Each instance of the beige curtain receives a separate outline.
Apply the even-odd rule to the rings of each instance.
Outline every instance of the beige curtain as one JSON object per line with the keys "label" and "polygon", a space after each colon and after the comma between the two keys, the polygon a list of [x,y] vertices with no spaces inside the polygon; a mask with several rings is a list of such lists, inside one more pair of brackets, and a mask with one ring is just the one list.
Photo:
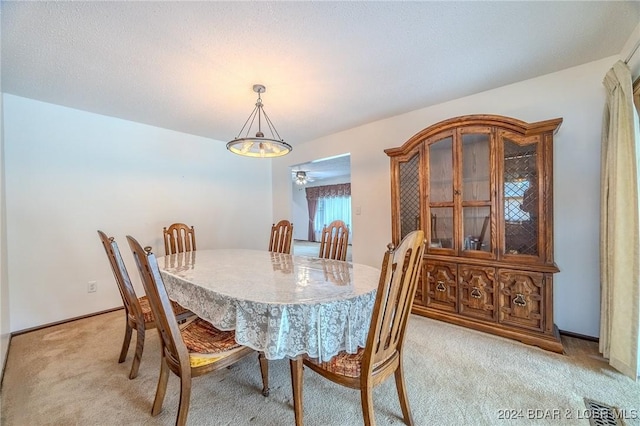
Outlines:
{"label": "beige curtain", "polygon": [[633,105],[632,80],[629,69],[624,62],[618,61],[606,75],[603,82],[607,92],[607,100],[604,113],[601,154],[601,213],[600,256],[601,278],[601,309],[600,350],[612,366],[635,380],[638,378],[640,317],[640,257],[639,185],[638,176],[640,153],[640,135],[638,129],[638,115]]}
{"label": "beige curtain", "polygon": [[635,81],[633,87],[633,100],[637,111],[640,116],[640,77],[638,77]]}

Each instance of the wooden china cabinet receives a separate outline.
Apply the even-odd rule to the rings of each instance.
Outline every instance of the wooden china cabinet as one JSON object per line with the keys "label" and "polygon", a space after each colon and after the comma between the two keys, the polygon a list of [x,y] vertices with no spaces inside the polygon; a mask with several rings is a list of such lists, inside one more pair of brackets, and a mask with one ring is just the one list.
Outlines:
{"label": "wooden china cabinet", "polygon": [[469,115],[446,120],[422,130],[399,147],[385,150],[391,161],[392,233],[396,244],[407,234],[416,229],[423,229],[428,241],[423,269],[413,308],[414,313],[514,339],[556,352],[562,352],[563,348],[553,320],[553,274],[559,271],[553,257],[553,136],[562,122],[561,118],[530,124],[513,118],[494,115]]}

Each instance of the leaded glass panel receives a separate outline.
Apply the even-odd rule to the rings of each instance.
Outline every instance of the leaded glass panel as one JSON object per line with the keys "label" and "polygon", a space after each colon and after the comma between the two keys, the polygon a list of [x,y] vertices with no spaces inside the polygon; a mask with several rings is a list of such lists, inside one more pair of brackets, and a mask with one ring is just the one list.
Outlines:
{"label": "leaded glass panel", "polygon": [[505,254],[517,254],[538,255],[538,211],[539,207],[538,194],[537,152],[535,144],[525,145],[520,145],[509,139],[504,138],[504,171],[503,206],[505,226]]}
{"label": "leaded glass panel", "polygon": [[420,196],[419,173],[419,155],[415,154],[409,161],[399,163],[400,185],[400,222],[401,239],[411,232],[420,228]]}

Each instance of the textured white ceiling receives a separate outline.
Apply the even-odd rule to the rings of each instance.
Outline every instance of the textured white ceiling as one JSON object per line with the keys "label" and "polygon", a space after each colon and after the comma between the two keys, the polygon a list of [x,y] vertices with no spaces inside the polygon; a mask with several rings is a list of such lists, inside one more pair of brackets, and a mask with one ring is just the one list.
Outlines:
{"label": "textured white ceiling", "polygon": [[236,136],[252,109],[256,98],[251,85],[261,83],[268,87],[263,97],[265,108],[283,139],[294,145],[361,124],[538,76],[619,53],[640,18],[640,2],[144,2],[1,2],[3,92],[225,141]]}

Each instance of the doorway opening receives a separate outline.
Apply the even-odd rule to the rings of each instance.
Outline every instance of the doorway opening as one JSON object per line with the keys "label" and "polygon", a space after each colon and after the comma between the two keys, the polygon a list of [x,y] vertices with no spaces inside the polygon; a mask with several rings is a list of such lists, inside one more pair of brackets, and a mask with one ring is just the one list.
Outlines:
{"label": "doorway opening", "polygon": [[[341,220],[349,226],[349,243],[353,237],[351,206],[351,177],[350,154],[346,153],[340,155],[291,166],[292,204],[292,221],[294,226],[292,250],[293,255],[317,256],[319,252],[319,242],[323,226],[334,220]],[[351,262],[351,244],[348,245],[347,260]],[[316,201],[310,203],[307,193]]]}

